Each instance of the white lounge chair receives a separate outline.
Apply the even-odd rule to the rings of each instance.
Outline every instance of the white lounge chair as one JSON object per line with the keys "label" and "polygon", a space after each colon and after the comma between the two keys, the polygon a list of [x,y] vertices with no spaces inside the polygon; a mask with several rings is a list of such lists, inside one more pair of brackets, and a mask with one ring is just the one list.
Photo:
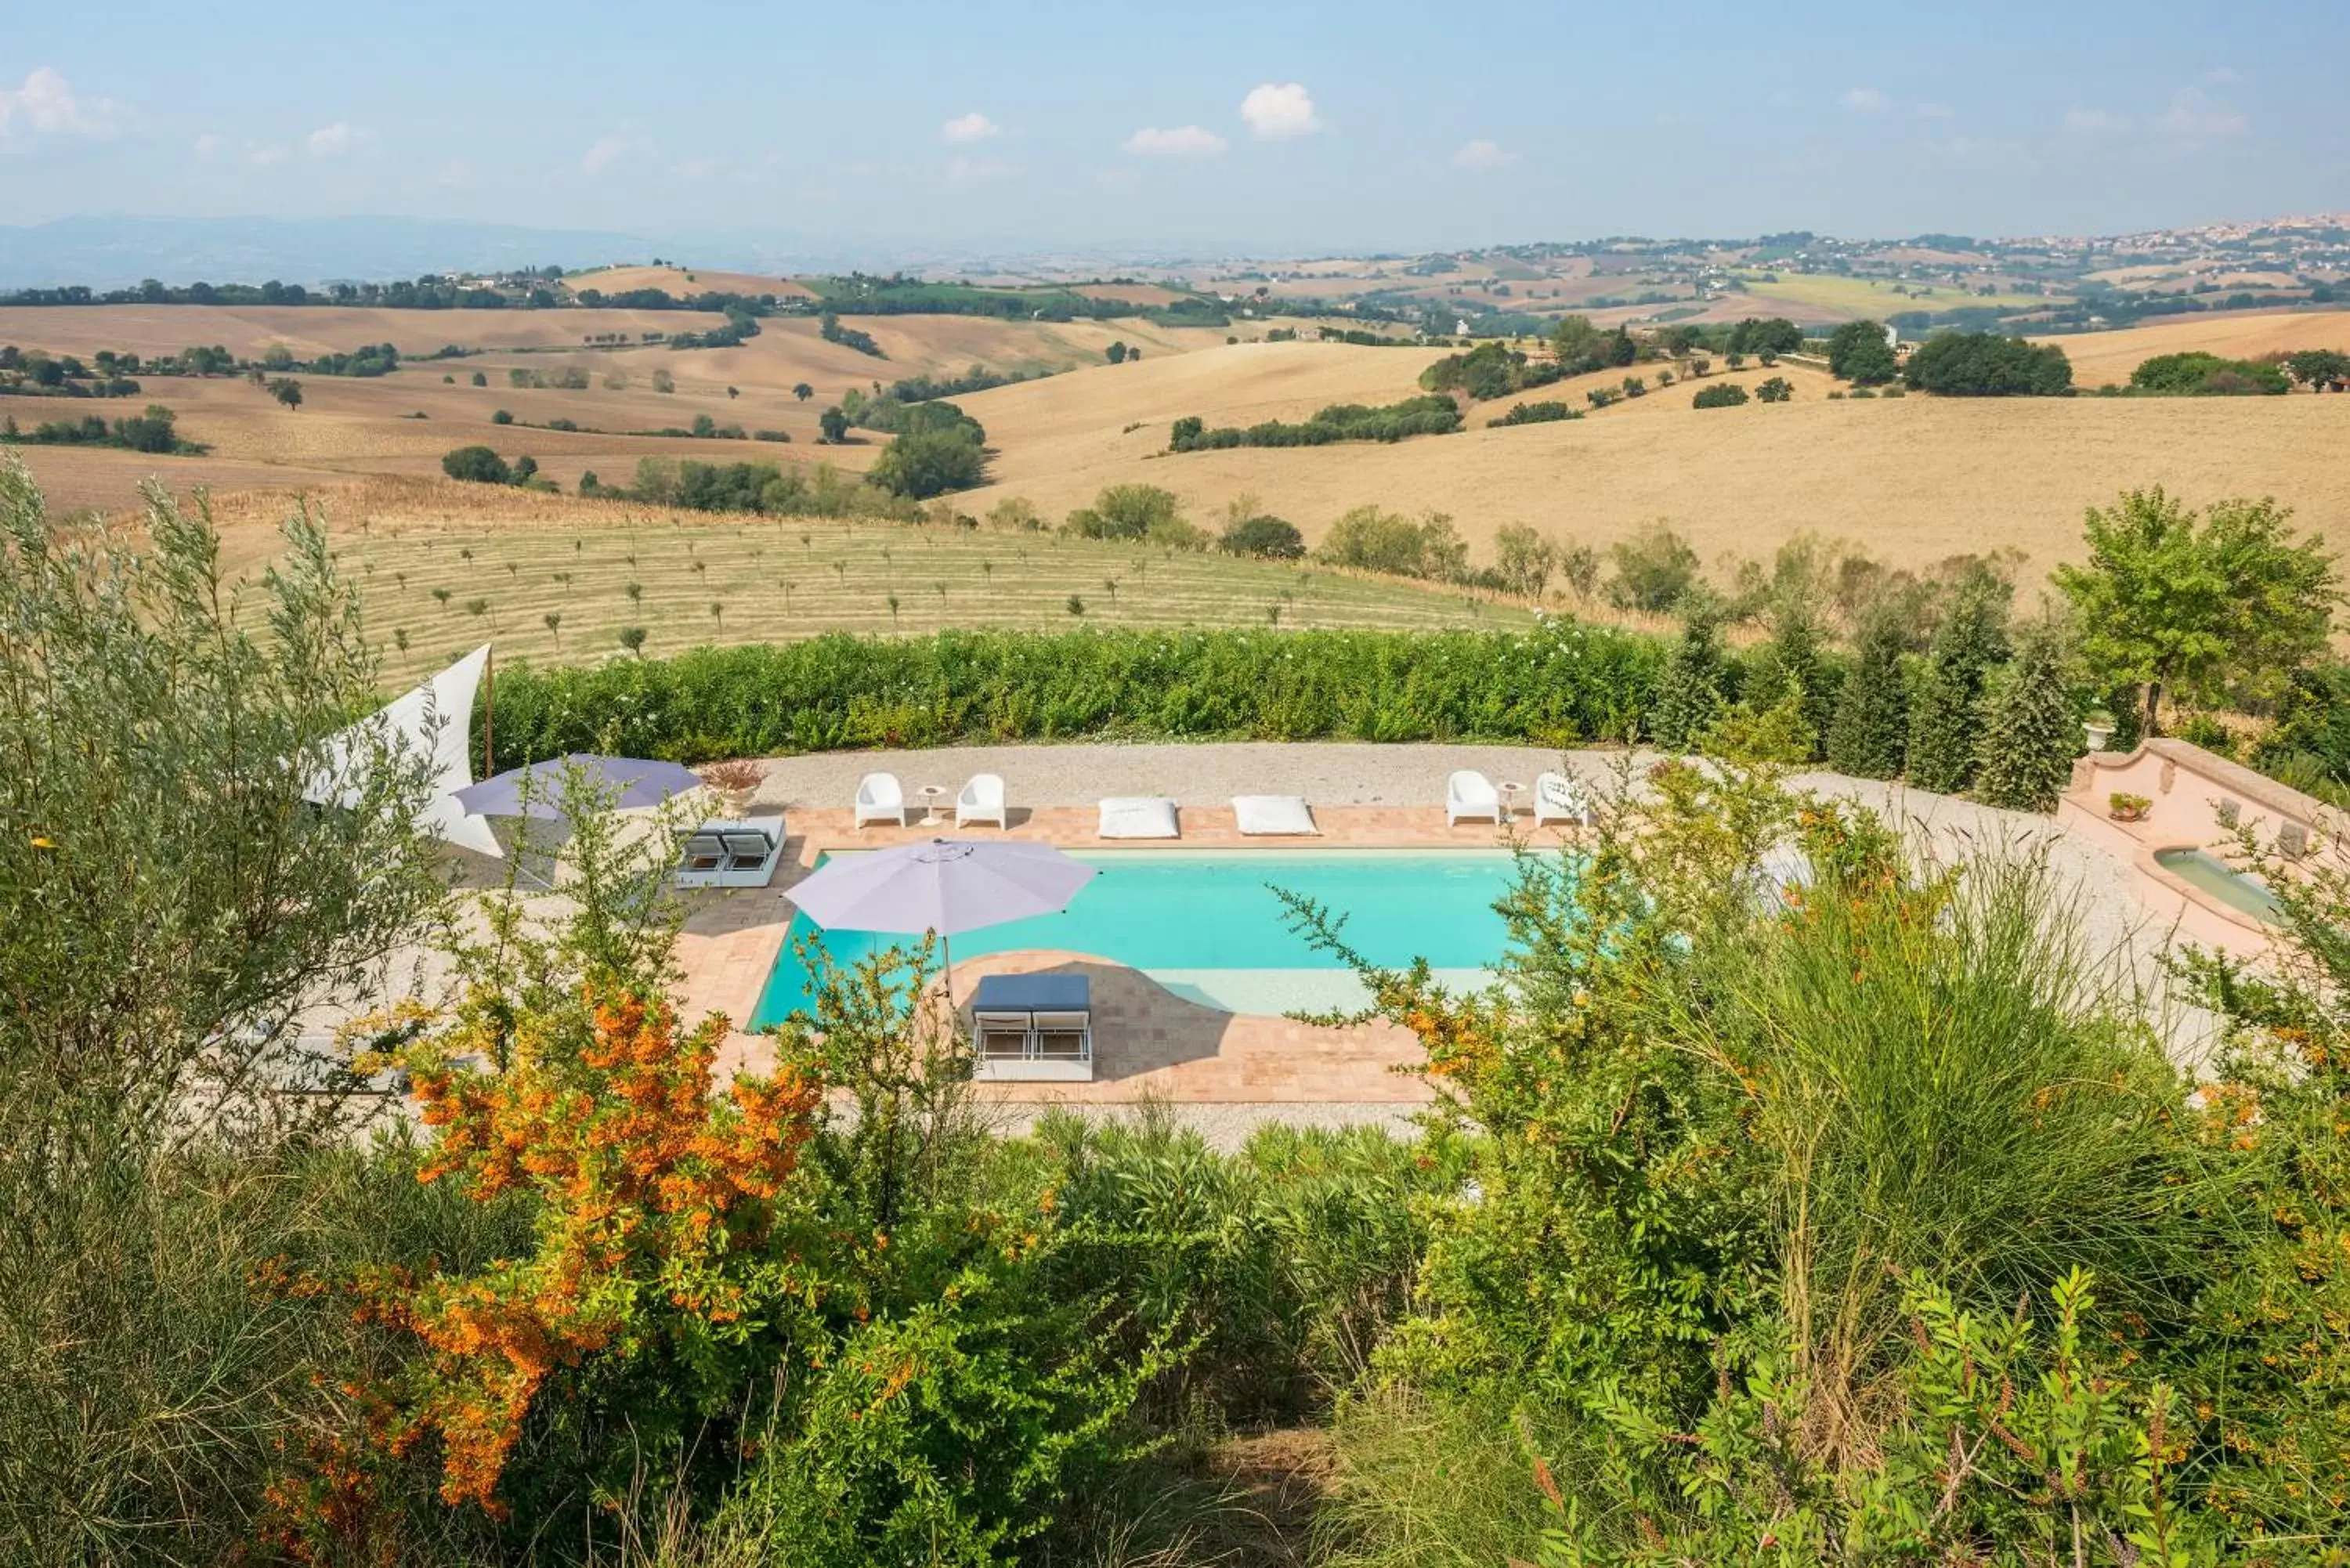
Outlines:
{"label": "white lounge chair", "polygon": [[1479,772],[1465,769],[1453,772],[1448,779],[1446,805],[1449,826],[1456,826],[1464,819],[1486,820],[1498,824],[1502,821],[1502,805],[1499,792],[1490,781]]}
{"label": "white lounge chair", "polygon": [[983,773],[972,776],[957,795],[955,805],[955,826],[959,829],[975,822],[988,822],[999,827],[1007,827],[1004,783],[999,774]]}
{"label": "white lounge chair", "polygon": [[1238,829],[1243,836],[1318,836],[1320,831],[1305,799],[1293,795],[1244,795],[1232,798]]}
{"label": "white lounge chair", "polygon": [[1174,800],[1165,797],[1107,797],[1099,802],[1098,836],[1107,839],[1172,839],[1180,836]]}
{"label": "white lounge chair", "polygon": [[1546,823],[1573,821],[1586,827],[1591,824],[1592,811],[1589,794],[1579,781],[1562,772],[1545,771],[1537,775],[1534,790],[1533,820],[1537,827]]}
{"label": "white lounge chair", "polygon": [[855,800],[854,826],[860,828],[871,822],[890,822],[901,826],[905,825],[907,806],[901,787],[895,775],[883,771],[865,774],[858,785]]}

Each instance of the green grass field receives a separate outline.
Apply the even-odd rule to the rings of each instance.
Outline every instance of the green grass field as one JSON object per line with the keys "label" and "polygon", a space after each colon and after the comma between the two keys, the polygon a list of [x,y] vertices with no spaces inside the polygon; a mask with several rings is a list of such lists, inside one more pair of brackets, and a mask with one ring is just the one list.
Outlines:
{"label": "green grass field", "polygon": [[[1876,317],[1912,310],[1940,312],[1966,306],[2009,308],[2050,305],[2050,297],[2005,293],[1983,296],[1954,286],[1933,286],[1822,275],[1776,273],[1774,282],[1762,282],[1762,272],[1742,275],[1751,296],[1759,301],[1775,300],[1847,314],[1855,318]],[[1907,292],[1895,294],[1896,286]]]}
{"label": "green grass field", "polygon": [[484,640],[540,663],[589,663],[621,654],[620,628],[646,628],[645,655],[660,656],[697,646],[789,640],[830,632],[920,635],[952,627],[1004,626],[1062,630],[1086,624],[1425,628],[1527,624],[1528,611],[1445,589],[1338,573],[1307,563],[1278,564],[1026,533],[986,532],[809,518],[664,523],[577,530],[488,525],[371,529],[338,538],[340,566],[360,590],[369,633],[381,644],[387,680],[416,678]]}

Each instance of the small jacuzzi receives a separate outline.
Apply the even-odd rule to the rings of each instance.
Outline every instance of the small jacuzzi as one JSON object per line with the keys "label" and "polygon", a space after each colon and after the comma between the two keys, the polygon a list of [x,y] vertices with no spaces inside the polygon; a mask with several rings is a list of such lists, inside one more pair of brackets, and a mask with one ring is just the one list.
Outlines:
{"label": "small jacuzzi", "polygon": [[2200,847],[2175,846],[2155,850],[2152,858],[2157,866],[2203,896],[2265,923],[2280,923],[2283,918],[2282,908],[2269,887],[2258,877],[2230,867],[2226,861]]}

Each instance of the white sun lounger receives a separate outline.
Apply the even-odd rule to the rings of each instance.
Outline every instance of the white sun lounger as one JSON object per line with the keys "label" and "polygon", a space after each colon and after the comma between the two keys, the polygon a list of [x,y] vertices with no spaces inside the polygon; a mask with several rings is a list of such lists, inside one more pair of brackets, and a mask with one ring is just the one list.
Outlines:
{"label": "white sun lounger", "polygon": [[1245,836],[1319,836],[1319,830],[1304,798],[1293,795],[1244,795],[1232,798],[1239,831]]}
{"label": "white sun lounger", "polygon": [[763,888],[771,881],[785,842],[785,818],[779,815],[738,820],[713,819],[681,836],[681,859],[672,876],[678,888]]}
{"label": "white sun lounger", "polygon": [[1464,819],[1484,820],[1500,823],[1502,808],[1499,791],[1482,773],[1465,769],[1453,772],[1448,779],[1446,808],[1449,826],[1456,826]]}
{"label": "white sun lounger", "polygon": [[860,828],[871,822],[889,822],[903,826],[906,819],[906,803],[900,784],[894,775],[885,771],[867,774],[859,782],[855,797],[854,826]]}
{"label": "white sun lounger", "polygon": [[957,795],[955,805],[955,826],[959,829],[975,822],[991,823],[999,827],[1007,827],[1004,782],[1000,775],[984,773],[972,776]]}
{"label": "white sun lounger", "polygon": [[1172,839],[1180,836],[1175,803],[1168,797],[1110,797],[1100,800],[1098,836],[1107,839]]}
{"label": "white sun lounger", "polygon": [[1592,807],[1589,794],[1579,781],[1562,772],[1545,771],[1538,774],[1534,790],[1533,820],[1537,827],[1546,823],[1574,821],[1584,826],[1591,826]]}

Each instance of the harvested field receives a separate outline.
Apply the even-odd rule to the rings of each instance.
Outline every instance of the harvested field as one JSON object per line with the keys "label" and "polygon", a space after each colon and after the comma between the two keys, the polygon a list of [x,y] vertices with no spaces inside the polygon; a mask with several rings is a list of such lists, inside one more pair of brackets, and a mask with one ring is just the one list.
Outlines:
{"label": "harvested field", "polygon": [[2350,351],[2350,311],[2270,312],[2192,316],[2123,330],[2039,338],[2063,348],[2074,365],[2075,386],[2089,389],[2104,384],[2126,384],[2131,372],[2146,358],[2176,352],[2203,351],[2235,359],[2307,348],[2332,348]]}
{"label": "harvested field", "polygon": [[723,316],[702,312],[558,309],[433,310],[324,306],[0,306],[0,342],[88,356],[102,349],[136,352],[143,357],[175,354],[187,347],[218,345],[243,358],[257,358],[282,343],[299,359],[388,341],[410,354],[428,353],[448,343],[472,348],[576,347],[591,335],[621,332],[633,339],[647,332],[674,333],[723,325]]}
{"label": "harvested field", "polygon": [[[2350,471],[2334,459],[2350,440],[2350,398],[1826,400],[1806,386],[1791,404],[1695,411],[1681,388],[1580,421],[1423,438],[1390,445],[1216,451],[1159,457],[1172,399],[1160,402],[1145,428],[1119,437],[1106,424],[1087,439],[1073,417],[1039,411],[1025,431],[1011,402],[1049,390],[1066,399],[1083,388],[1050,384],[989,393],[983,416],[1007,443],[998,483],[957,503],[978,513],[1004,494],[1023,494],[1051,517],[1087,503],[1103,484],[1140,481],[1173,490],[1199,519],[1244,493],[1316,539],[1345,509],[1362,504],[1450,514],[1482,557],[1500,525],[1518,522],[1603,545],[1659,519],[1689,535],[1709,560],[1725,552],[1758,556],[1804,530],[1847,538],[1896,563],[1919,565],[1959,552],[2018,548],[2040,570],[2077,546],[2082,512],[2128,487],[2161,483],[2196,502],[2230,495],[2274,495],[2341,548],[2350,548]],[[1399,349],[1354,351],[1411,359]]]}

